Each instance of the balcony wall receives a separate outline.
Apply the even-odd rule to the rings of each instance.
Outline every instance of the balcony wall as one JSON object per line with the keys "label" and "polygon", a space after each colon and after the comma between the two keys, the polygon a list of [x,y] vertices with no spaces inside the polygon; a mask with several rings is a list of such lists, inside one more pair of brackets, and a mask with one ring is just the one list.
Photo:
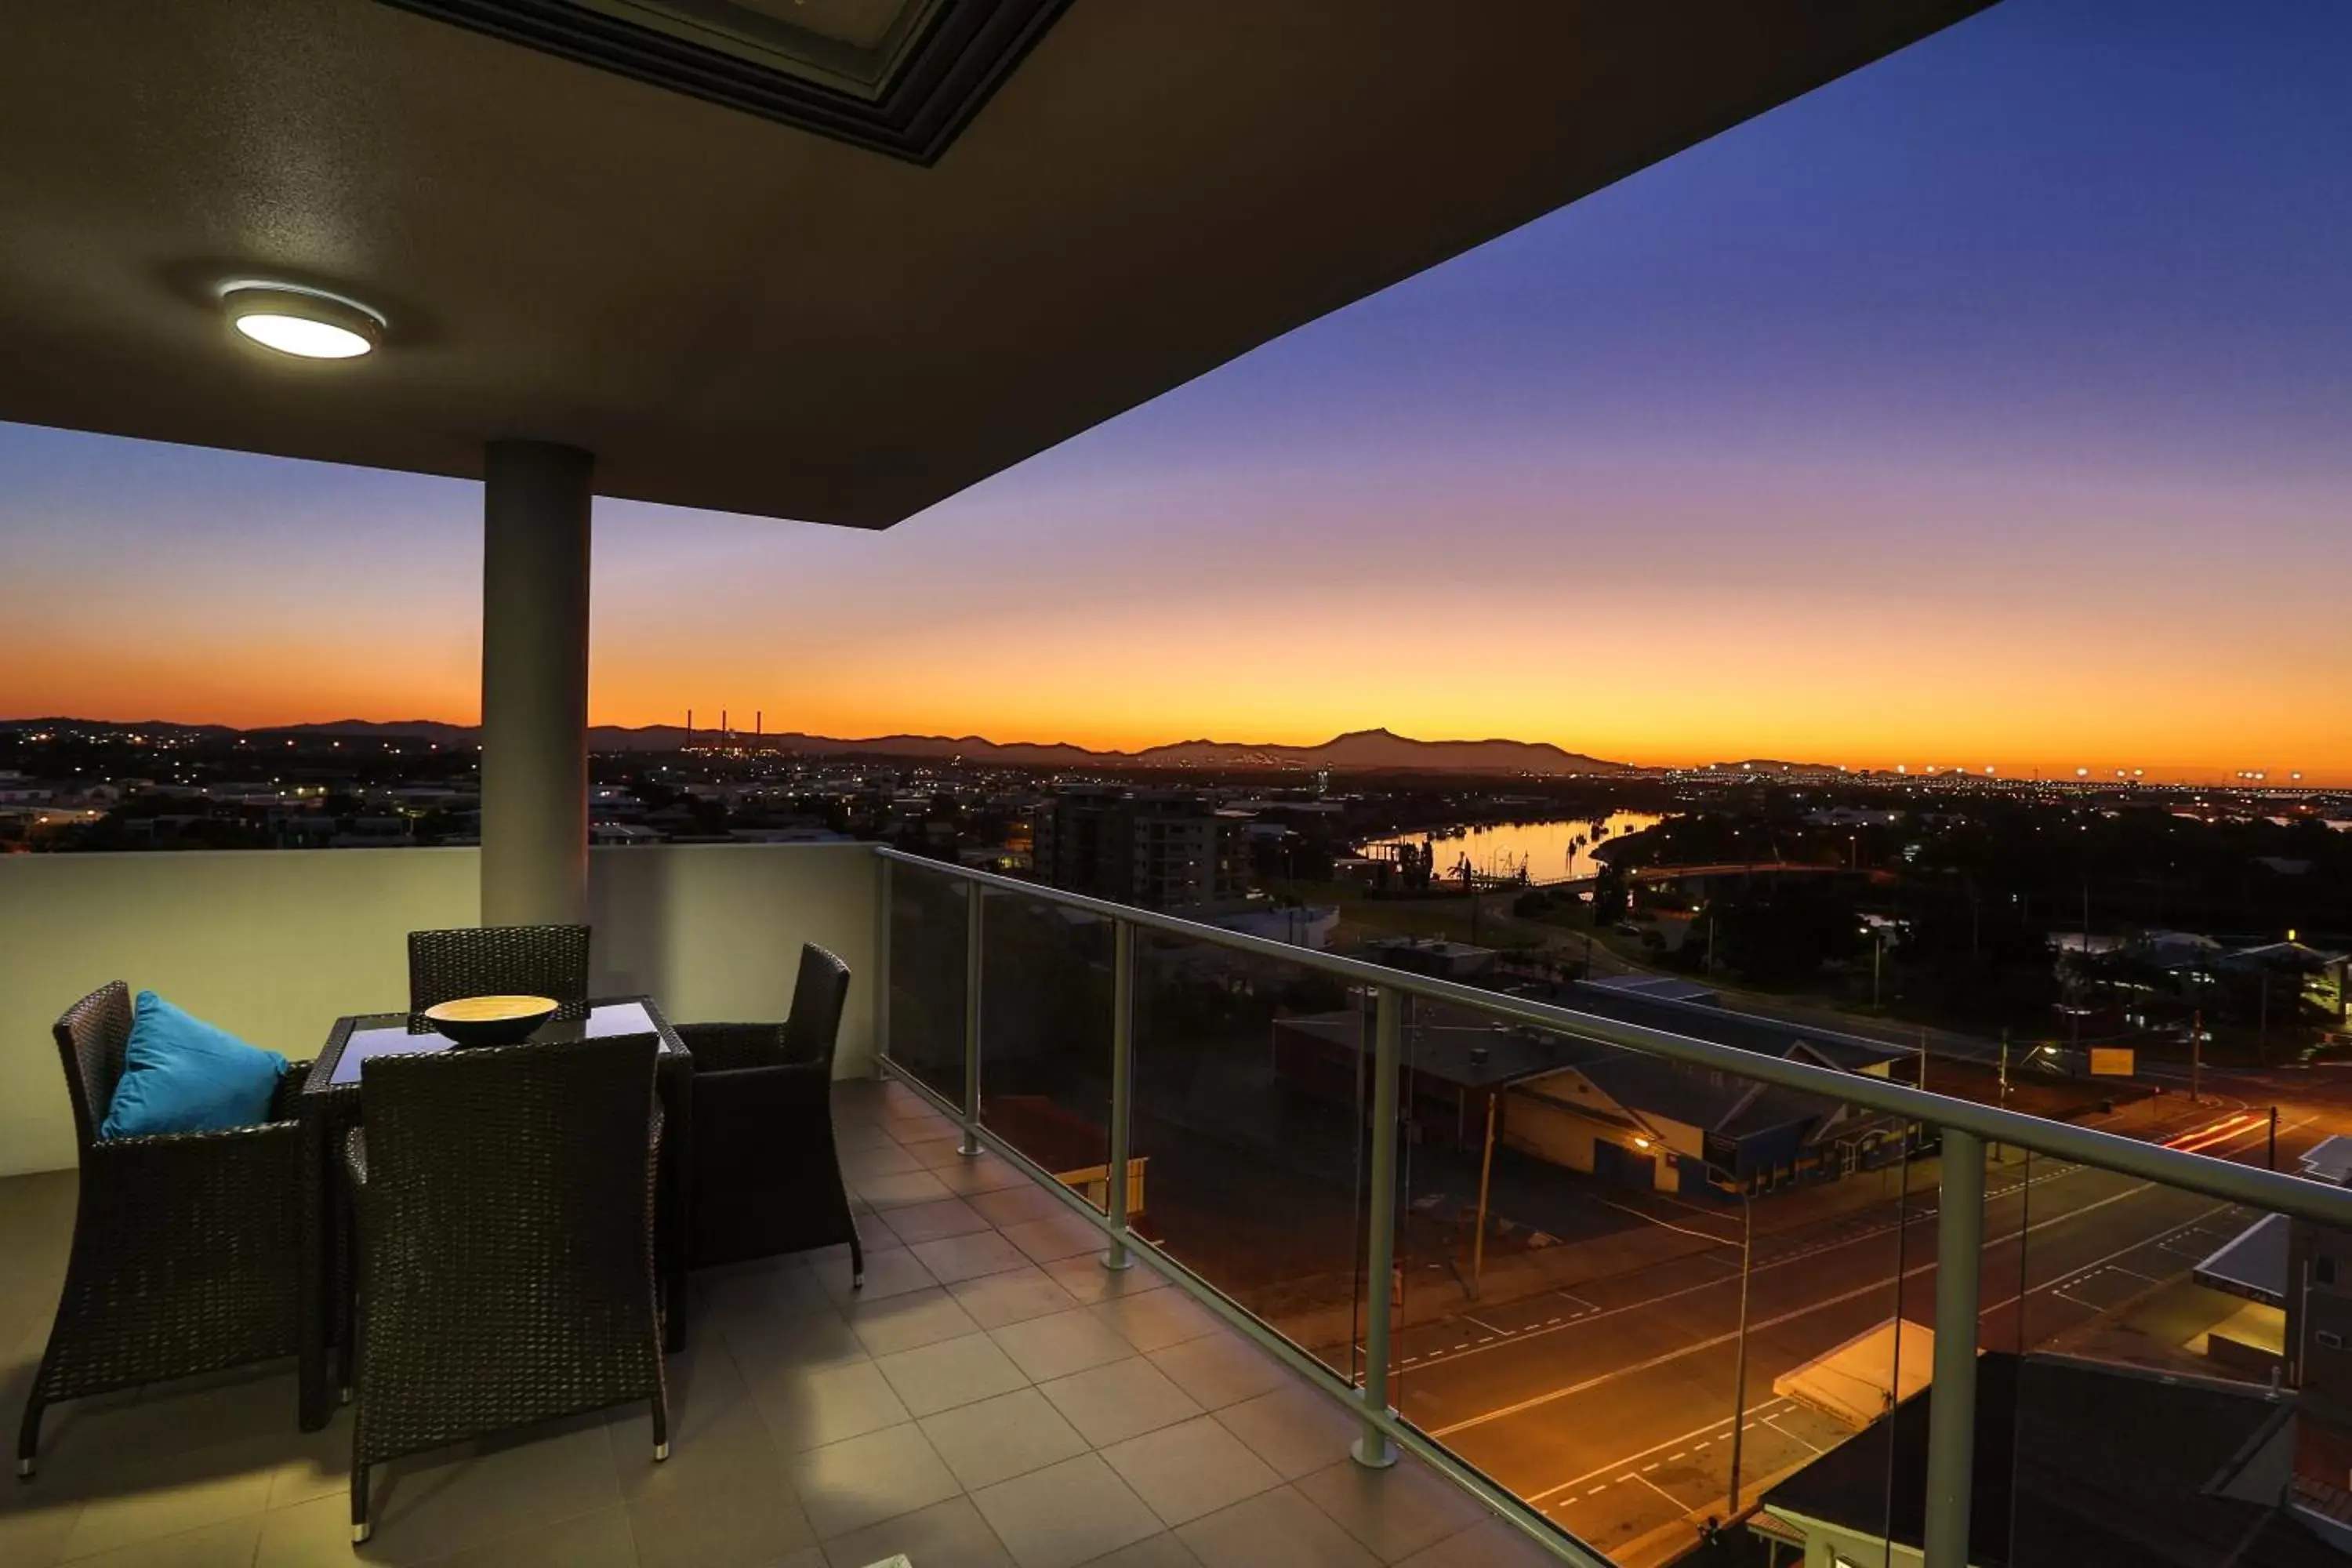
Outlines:
{"label": "balcony wall", "polygon": [[[70,1110],[49,1028],[58,1012],[112,978],[152,990],[248,1039],[301,1059],[313,1055],[338,1015],[404,1006],[406,931],[476,923],[478,853],[467,847],[370,850],[0,856],[0,1174],[73,1165]],[[789,1005],[799,943],[815,940],[837,952],[853,970],[838,1068],[843,1077],[869,1073],[874,1053],[873,969],[876,870],[866,845],[635,846],[591,852],[593,989],[600,994],[650,993],[674,1021],[782,1018]]]}

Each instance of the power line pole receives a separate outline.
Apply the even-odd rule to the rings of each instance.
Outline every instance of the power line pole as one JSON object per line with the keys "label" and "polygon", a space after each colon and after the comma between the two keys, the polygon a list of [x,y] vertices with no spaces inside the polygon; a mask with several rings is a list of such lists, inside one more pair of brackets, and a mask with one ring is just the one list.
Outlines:
{"label": "power line pole", "polygon": [[1496,1124],[1499,1092],[1490,1090],[1488,1094],[1474,1243],[1470,1295],[1474,1300],[1480,1298],[1485,1239],[1489,1205],[1492,1164],[1496,1139]]}
{"label": "power line pole", "polygon": [[1749,1286],[1752,1260],[1752,1194],[1735,1175],[1732,1180],[1739,1186],[1743,1215],[1740,1284],[1735,1369],[1735,1403],[1731,1439],[1728,1513],[1735,1521],[1740,1512],[1740,1492],[1747,1373]]}
{"label": "power line pole", "polygon": [[2201,1043],[2203,1033],[2201,1023],[2201,1007],[2192,1011],[2190,1096],[2192,1104],[2202,1102],[2200,1090],[2201,1069]]}

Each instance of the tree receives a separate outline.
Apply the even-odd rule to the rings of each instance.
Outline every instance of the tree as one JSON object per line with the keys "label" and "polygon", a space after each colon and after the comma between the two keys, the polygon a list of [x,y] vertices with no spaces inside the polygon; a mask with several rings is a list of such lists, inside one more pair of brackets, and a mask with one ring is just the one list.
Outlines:
{"label": "tree", "polygon": [[1865,936],[1861,920],[1853,904],[1824,878],[1768,878],[1758,887],[1710,903],[1718,964],[1755,983],[1783,985],[1810,978],[1829,963],[1851,959],[1864,951]]}
{"label": "tree", "polygon": [[1592,892],[1592,913],[1595,925],[1610,924],[1622,918],[1630,905],[1626,875],[1613,864],[1604,861],[1596,874]]}

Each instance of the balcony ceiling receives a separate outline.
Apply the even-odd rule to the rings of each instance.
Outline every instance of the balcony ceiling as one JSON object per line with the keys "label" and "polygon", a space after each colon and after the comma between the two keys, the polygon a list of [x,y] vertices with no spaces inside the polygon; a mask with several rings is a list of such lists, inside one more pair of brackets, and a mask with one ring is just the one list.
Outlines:
{"label": "balcony ceiling", "polygon": [[[470,478],[487,437],[538,437],[593,450],[603,495],[881,528],[1324,313],[1425,268],[1980,8],[1982,0],[1487,0],[1466,11],[1389,0],[1098,0],[1061,13],[928,167],[371,0],[239,0],[236,5],[9,5],[0,26],[0,419]],[[389,319],[381,352],[356,363],[294,363],[232,339],[215,305],[220,284],[241,276],[307,283],[362,300]],[[802,21],[867,43],[903,6],[821,3]]]}

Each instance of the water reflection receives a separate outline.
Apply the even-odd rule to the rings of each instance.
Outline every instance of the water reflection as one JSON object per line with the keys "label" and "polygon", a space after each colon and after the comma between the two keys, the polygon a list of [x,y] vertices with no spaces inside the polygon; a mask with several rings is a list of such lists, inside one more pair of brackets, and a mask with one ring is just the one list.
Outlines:
{"label": "water reflection", "polygon": [[1542,883],[1591,876],[1597,868],[1591,855],[1596,846],[1657,825],[1664,818],[1654,813],[1614,811],[1597,816],[1479,826],[1445,831],[1397,834],[1370,841],[1381,845],[1432,846],[1433,875],[1442,879],[1454,875],[1465,859],[1481,878],[1510,879],[1524,870],[1528,882]]}

